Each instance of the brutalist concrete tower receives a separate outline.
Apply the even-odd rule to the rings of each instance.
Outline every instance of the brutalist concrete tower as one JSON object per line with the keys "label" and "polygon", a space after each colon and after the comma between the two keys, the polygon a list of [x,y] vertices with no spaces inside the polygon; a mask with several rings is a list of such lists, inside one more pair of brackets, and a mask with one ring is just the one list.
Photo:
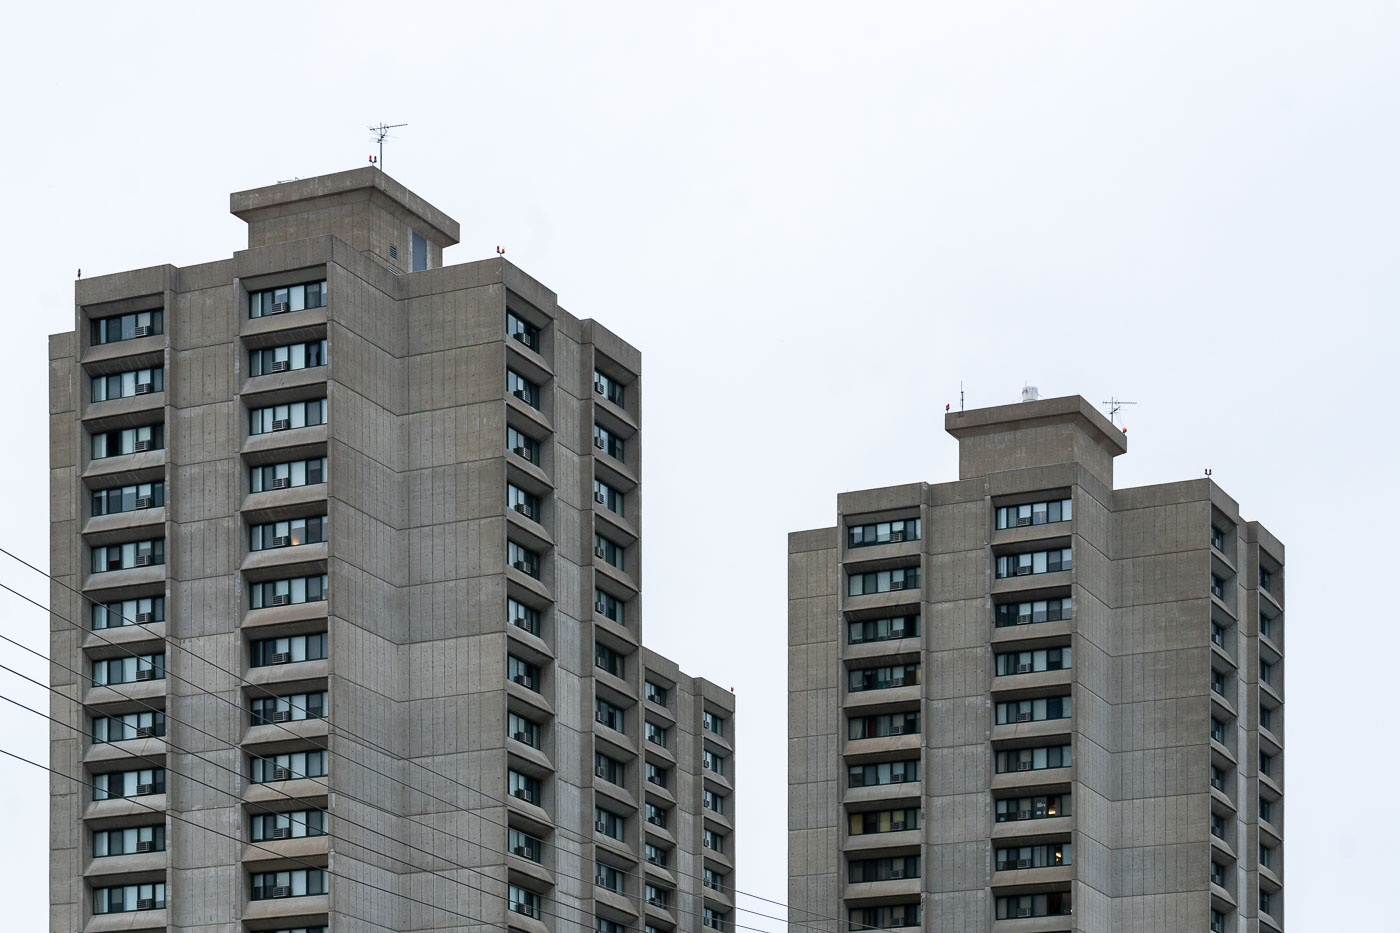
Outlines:
{"label": "brutalist concrete tower", "polygon": [[229,259],[183,268],[163,266],[79,281],[73,331],[51,337],[52,595],[53,717],[51,930],[312,931],[515,929],[625,931],[733,927],[734,779],[732,695],[642,647],[641,356],[602,325],[567,314],[552,292],[501,258],[443,267],[442,250],[458,241],[458,223],[381,172],[368,168],[233,194],[231,211],[249,224],[248,248]]}
{"label": "brutalist concrete tower", "polygon": [[829,931],[916,928],[933,933],[1121,933],[1266,933],[1283,930],[1284,548],[1208,478],[1143,488],[1114,489],[1113,458],[1126,451],[1126,437],[1082,398],[1073,396],[946,415],[946,428],[960,444],[960,479],[852,492],[837,497],[837,527],[793,533],[789,542],[789,898],[792,923]]}

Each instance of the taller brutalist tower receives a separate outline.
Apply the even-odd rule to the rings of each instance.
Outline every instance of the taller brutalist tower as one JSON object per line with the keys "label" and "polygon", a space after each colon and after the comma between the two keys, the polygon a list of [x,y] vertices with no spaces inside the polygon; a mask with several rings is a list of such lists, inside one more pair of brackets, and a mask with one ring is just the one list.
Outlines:
{"label": "taller brutalist tower", "polygon": [[944,426],[959,441],[959,480],[849,492],[838,496],[836,527],[793,533],[789,541],[789,854],[791,922],[818,931],[918,928],[928,932],[1263,933],[1284,929],[1284,548],[1210,479],[1115,490],[1112,459],[1126,451],[1126,436],[1079,396],[948,414]]}
{"label": "taller brutalist tower", "polygon": [[74,330],[51,338],[52,591],[53,731],[51,922],[52,931],[403,931],[481,929],[633,931],[732,927],[734,860],[733,695],[642,648],[641,354],[603,326],[568,314],[551,291],[502,258],[443,266],[442,250],[458,241],[458,223],[381,172],[368,168],[233,194],[232,212],[248,223],[248,248],[221,262],[144,269],[78,281]]}

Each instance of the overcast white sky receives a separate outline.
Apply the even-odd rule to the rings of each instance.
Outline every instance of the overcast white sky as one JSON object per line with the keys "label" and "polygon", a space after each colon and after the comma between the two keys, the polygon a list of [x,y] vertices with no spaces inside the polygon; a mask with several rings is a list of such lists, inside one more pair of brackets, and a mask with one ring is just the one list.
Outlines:
{"label": "overcast white sky", "polygon": [[[1391,3],[533,4],[242,4],[235,5],[27,4],[7,12],[2,56],[8,182],[0,257],[11,297],[0,391],[10,400],[0,544],[46,562],[46,334],[72,327],[72,276],[221,259],[244,245],[244,225],[227,213],[229,191],[365,165],[371,122],[409,123],[385,149],[388,172],[462,223],[450,263],[487,257],[498,243],[577,315],[599,319],[645,353],[647,642],[737,692],[740,705],[740,888],[785,899],[785,715],[785,540],[787,531],[832,524],[837,491],[956,476],[955,442],[941,431],[941,411],[965,380],[969,408],[1013,401],[1025,381],[1052,395],[1128,398],[1131,452],[1117,461],[1119,486],[1193,478],[1205,469],[1289,547],[1288,920],[1294,930],[1377,930],[1377,893],[1391,890],[1393,865],[1376,854],[1400,836],[1400,817],[1384,788],[1400,761],[1388,721],[1400,648],[1389,589],[1396,454],[1394,403],[1400,9]],[[45,926],[46,778],[25,766],[0,762],[0,798],[10,843],[0,848],[0,886],[11,930]],[[44,759],[47,730],[34,716],[0,709],[0,746]],[[0,632],[47,650],[44,614],[0,592]],[[0,693],[46,707],[46,694],[0,671]],[[1,644],[0,663],[44,677],[44,666]],[[45,586],[4,566],[0,579],[45,599]]]}

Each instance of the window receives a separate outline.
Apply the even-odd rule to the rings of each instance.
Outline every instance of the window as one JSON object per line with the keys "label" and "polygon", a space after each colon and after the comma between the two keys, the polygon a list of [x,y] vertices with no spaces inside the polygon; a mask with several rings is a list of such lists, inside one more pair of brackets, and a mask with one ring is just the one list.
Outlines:
{"label": "window", "polygon": [[1221,720],[1212,715],[1210,723],[1210,735],[1213,740],[1224,744],[1226,739],[1225,726]]}
{"label": "window", "polygon": [[93,721],[93,744],[126,741],[141,738],[147,738],[164,736],[166,731],[165,714],[160,711],[145,711],[116,716],[94,716]]}
{"label": "window", "polygon": [[508,791],[511,796],[528,803],[542,806],[542,788],[541,783],[538,779],[509,768],[508,773]]}
{"label": "window", "polygon": [[164,882],[155,883],[93,888],[93,914],[98,915],[134,911],[166,909],[166,886]]}
{"label": "window", "polygon": [[619,732],[624,731],[624,710],[598,697],[595,701],[595,717],[596,721]]}
{"label": "window", "polygon": [[624,888],[624,872],[612,866],[600,863],[595,863],[595,883],[600,886],[616,893],[622,893]]}
{"label": "window", "polygon": [[1218,670],[1212,669],[1211,674],[1211,690],[1218,695],[1225,696],[1226,692],[1227,681],[1226,674]]}
{"label": "window", "polygon": [[704,729],[718,736],[723,737],[724,731],[725,719],[707,710],[702,712],[702,724]]}
{"label": "window", "polygon": [[724,853],[726,844],[726,836],[708,828],[702,829],[702,843],[703,847],[720,854]]}
{"label": "window", "polygon": [[1263,637],[1272,637],[1273,629],[1273,619],[1261,612],[1259,618],[1259,635]]}
{"label": "window", "polygon": [[627,933],[626,926],[620,922],[614,921],[601,917],[595,917],[595,933]]}
{"label": "window", "polygon": [[848,738],[853,740],[920,733],[919,712],[906,713],[893,713],[862,717],[853,717],[848,720]]}
{"label": "window", "polygon": [[258,667],[312,660],[321,660],[327,658],[327,633],[319,633],[258,640],[252,642],[250,646],[250,667]]}
{"label": "window", "polygon": [[151,539],[104,547],[93,547],[92,552],[92,573],[98,573],[140,567],[161,565],[165,564],[164,539]]}
{"label": "window", "polygon": [[1215,909],[1211,909],[1210,914],[1210,929],[1211,933],[1225,933],[1226,925],[1225,914]]}
{"label": "window", "polygon": [[1270,892],[1261,890],[1259,894],[1259,909],[1261,913],[1270,913],[1271,903],[1271,896]]}
{"label": "window", "polygon": [[921,667],[917,662],[904,665],[856,669],[848,671],[848,684],[850,692],[860,692],[895,688],[920,684]]}
{"label": "window", "polygon": [[919,781],[919,759],[909,759],[875,764],[853,765],[848,768],[848,786],[855,787],[876,786]]}
{"label": "window", "polygon": [[511,567],[534,578],[540,578],[540,556],[535,552],[513,541],[508,541],[507,554],[507,561]]}
{"label": "window", "polygon": [[669,908],[670,894],[669,889],[658,887],[652,884],[646,884],[644,891],[644,896],[647,904],[664,909]]}
{"label": "window", "polygon": [[327,420],[327,399],[319,399],[250,409],[250,435],[256,436],[262,434],[324,424]]}
{"label": "window", "polygon": [[538,443],[534,439],[512,427],[508,426],[506,433],[506,446],[511,452],[533,464],[539,465],[540,460]]}
{"label": "window", "polygon": [[428,244],[425,238],[415,232],[411,232],[411,271],[415,272],[427,270],[429,266],[429,257]]}
{"label": "window", "polygon": [[1072,570],[1072,548],[1067,548],[998,556],[997,560],[996,577],[1000,579],[1021,576]]}
{"label": "window", "polygon": [[626,775],[625,764],[600,752],[595,752],[595,776],[613,784],[621,785],[625,783]]}
{"label": "window", "polygon": [[514,912],[537,919],[540,915],[540,895],[534,892],[516,885],[509,885],[509,909]]}
{"label": "window", "polygon": [[1270,776],[1272,774],[1273,756],[1265,753],[1261,752],[1259,758],[1259,770],[1262,775]]}
{"label": "window", "polygon": [[912,615],[848,622],[848,643],[853,644],[899,639],[918,636],[920,625],[920,615]]}
{"label": "window", "polygon": [[1212,621],[1211,626],[1211,639],[1212,643],[1223,649],[1225,647],[1224,640],[1225,628],[1219,623]]}
{"label": "window", "polygon": [[726,797],[708,789],[703,790],[703,807],[723,816],[725,810],[725,805]]}
{"label": "window", "polygon": [[1073,520],[1072,498],[1059,499],[997,508],[996,517],[996,529],[1003,529]]}
{"label": "window", "polygon": [[720,930],[728,930],[727,923],[728,912],[707,906],[703,908],[702,922],[705,927]]}
{"label": "window", "polygon": [[594,446],[602,450],[610,456],[620,461],[625,459],[625,452],[624,441],[615,434],[595,423],[593,429]]}
{"label": "window", "polygon": [[849,833],[853,836],[905,831],[918,829],[920,825],[920,811],[916,808],[908,808],[855,813],[849,815]]}
{"label": "window", "polygon": [[164,851],[166,847],[165,842],[165,825],[157,825],[108,830],[94,831],[92,835],[93,847],[93,857],[98,858],[140,853]]}
{"label": "window", "polygon": [[328,295],[327,282],[322,280],[288,287],[270,289],[249,293],[249,318],[255,318],[293,311],[325,307]]}
{"label": "window", "polygon": [[666,748],[668,744],[668,729],[646,720],[644,729],[646,740],[663,748]]}
{"label": "window", "polygon": [[328,537],[328,520],[326,515],[254,525],[250,527],[250,550],[255,551],[304,545],[325,542]]}
{"label": "window", "polygon": [[163,507],[165,486],[163,480],[154,482],[97,490],[92,492],[92,517],[112,514]]}
{"label": "window", "polygon": [[1003,773],[1064,767],[1068,767],[1072,765],[1071,745],[1062,745],[1002,751],[996,752],[996,773]]}
{"label": "window", "polygon": [[291,838],[314,837],[326,834],[327,812],[320,809],[314,809],[275,813],[259,813],[252,816],[252,841],[257,842]]}
{"label": "window", "polygon": [[1210,816],[1210,830],[1211,834],[1219,838],[1224,839],[1226,835],[1226,821],[1221,815],[1213,813]]}
{"label": "window", "polygon": [[595,369],[594,374],[594,387],[596,393],[602,395],[610,401],[620,407],[624,405],[624,386],[618,381]]}
{"label": "window", "polygon": [[1225,548],[1225,532],[1217,526],[1212,526],[1210,539],[1212,547],[1219,551],[1224,552]]}
{"label": "window", "polygon": [[1266,822],[1272,822],[1272,802],[1266,799],[1260,798],[1259,803],[1259,820]]}
{"label": "window", "polygon": [[625,570],[624,561],[625,548],[601,534],[595,534],[595,555],[620,570]]}
{"label": "window", "polygon": [[1227,771],[1212,764],[1210,767],[1210,776],[1211,786],[1220,791],[1226,792]]}
{"label": "window", "polygon": [[164,653],[122,657],[92,661],[92,682],[94,686],[122,684],[143,681],[165,679],[165,657]]}
{"label": "window", "polygon": [[911,519],[852,526],[848,527],[848,547],[855,548],[890,543],[919,540],[921,536],[921,519]]}
{"label": "window", "polygon": [[597,667],[619,678],[625,677],[625,656],[609,647],[602,644],[595,644],[595,662]]}
{"label": "window", "polygon": [[104,401],[155,393],[164,391],[164,368],[159,366],[109,375],[94,376],[91,381],[91,401],[95,403]]}
{"label": "window", "polygon": [[644,806],[644,817],[647,823],[663,828],[667,826],[669,810],[652,803],[646,803]]}
{"label": "window", "polygon": [[1259,665],[1259,678],[1262,683],[1271,684],[1273,680],[1273,665],[1261,659]]}
{"label": "window", "polygon": [[621,840],[623,836],[625,821],[622,816],[600,807],[595,807],[595,829],[599,832],[610,837]]}
{"label": "window", "polygon": [[326,870],[313,868],[276,872],[254,873],[252,877],[252,900],[263,900],[288,897],[297,897],[327,894]]}
{"label": "window", "polygon": [[154,768],[96,774],[93,778],[93,801],[99,801],[120,798],[164,794],[166,790],[166,777],[164,768]]}
{"label": "window", "polygon": [[667,706],[668,694],[668,689],[658,685],[648,680],[645,683],[645,696],[648,701],[663,707]]}
{"label": "window", "polygon": [[848,596],[855,596],[919,588],[919,566],[864,573],[851,573],[848,577]]}
{"label": "window", "polygon": [[702,880],[705,887],[718,891],[724,892],[726,885],[727,875],[706,867],[702,874]]}
{"label": "window", "polygon": [[328,575],[322,574],[313,576],[258,582],[250,584],[250,607],[256,609],[321,601],[326,600],[328,593]]}
{"label": "window", "polygon": [[848,861],[848,881],[853,884],[884,881],[920,877],[920,860],[918,856],[898,856],[900,857],[854,860]]}
{"label": "window", "polygon": [[539,410],[541,406],[541,396],[540,387],[512,370],[508,369],[506,383],[507,393],[519,399],[531,407]]}
{"label": "window", "polygon": [[539,724],[515,713],[508,713],[507,722],[507,732],[514,740],[534,748],[541,748],[541,728]]}
{"label": "window", "polygon": [[1223,578],[1213,572],[1210,576],[1210,591],[1212,595],[1221,600],[1225,600],[1225,582]]}
{"label": "window", "polygon": [[540,635],[540,613],[536,610],[524,605],[513,598],[508,598],[507,605],[507,613],[510,623],[536,635]]}
{"label": "window", "polygon": [[1263,567],[1259,567],[1259,586],[1266,591],[1271,591],[1273,575],[1271,571]]}
{"label": "window", "polygon": [[327,363],[327,340],[320,340],[249,351],[249,376],[253,377],[322,366]]}
{"label": "window", "polygon": [[1018,847],[1000,848],[996,849],[996,870],[1001,871],[1053,867],[1072,864],[1072,843],[1065,842],[1050,844]]}
{"label": "window", "polygon": [[252,493],[324,483],[326,478],[326,458],[322,457],[261,466],[255,466],[250,469],[250,489]]}
{"label": "window", "polygon": [[718,755],[706,748],[702,753],[702,762],[704,768],[713,772],[718,775],[723,776],[724,772],[726,759],[722,756]]}
{"label": "window", "polygon": [[91,435],[92,451],[91,455],[94,460],[165,449],[163,424],[155,424],[138,427],[114,430]]}
{"label": "window", "polygon": [[1225,866],[1212,860],[1210,870],[1210,879],[1213,884],[1224,887],[1226,883]]}
{"label": "window", "polygon": [[595,589],[595,608],[598,613],[621,625],[625,623],[625,603],[601,589]]}
{"label": "window", "polygon": [[312,751],[287,753],[265,757],[253,756],[251,783],[263,783],[304,778],[324,777],[327,773],[328,752],[323,749]]}
{"label": "window", "polygon": [[1044,795],[997,800],[996,822],[1010,822],[1053,818],[1071,815],[1070,797],[1067,793],[1063,795]]}
{"label": "window", "polygon": [[1000,604],[995,607],[995,623],[997,627],[1073,619],[1072,600],[1068,597],[1027,602]]}
{"label": "window", "polygon": [[508,676],[510,680],[533,691],[539,692],[541,688],[540,683],[540,672],[538,667],[515,656],[509,654],[507,669]]}
{"label": "window", "polygon": [[90,321],[90,344],[96,346],[154,335],[163,334],[163,308],[94,319]]}
{"label": "window", "polygon": [[542,859],[542,848],[543,844],[541,840],[519,829],[511,828],[508,834],[508,840],[511,854],[539,863]]}
{"label": "window", "polygon": [[1272,867],[1274,849],[1266,845],[1261,844],[1259,848],[1259,864],[1264,867]]}
{"label": "window", "polygon": [[593,484],[595,502],[602,505],[609,510],[620,516],[624,516],[624,495],[600,480],[594,479]]}
{"label": "window", "polygon": [[525,517],[538,522],[542,517],[541,503],[539,498],[512,483],[508,483],[507,494],[507,506]]}
{"label": "window", "polygon": [[644,846],[644,856],[647,862],[664,868],[668,862],[668,850],[662,847],[647,842]]}
{"label": "window", "polygon": [[251,722],[253,726],[311,719],[325,718],[328,695],[326,691],[320,691],[272,697],[259,697],[252,700],[251,707]]}
{"label": "window", "polygon": [[1260,728],[1267,730],[1272,731],[1273,710],[1269,708],[1260,706]]}
{"label": "window", "polygon": [[1049,916],[1066,916],[1072,914],[1071,896],[1069,892],[1050,892],[1052,893],[1001,897],[996,897],[996,920]]}
{"label": "window", "polygon": [[1063,647],[1020,652],[1001,653],[996,655],[996,675],[1000,676],[1069,669],[1071,665],[1071,647]]}
{"label": "window", "polygon": [[506,320],[506,330],[507,336],[520,342],[530,349],[537,352],[540,350],[540,332],[539,328],[515,314],[514,312],[508,309]]}
{"label": "window", "polygon": [[669,769],[661,767],[651,762],[645,763],[645,778],[648,782],[660,787],[665,788],[669,785]]}

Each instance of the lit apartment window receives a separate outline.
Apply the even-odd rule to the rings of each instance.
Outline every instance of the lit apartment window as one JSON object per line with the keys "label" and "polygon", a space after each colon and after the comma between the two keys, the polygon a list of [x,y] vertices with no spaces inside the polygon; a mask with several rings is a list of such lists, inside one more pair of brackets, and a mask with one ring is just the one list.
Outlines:
{"label": "lit apartment window", "polygon": [[1210,726],[1210,735],[1212,739],[1223,744],[1226,742],[1226,735],[1225,724],[1219,719],[1215,717],[1211,717]]}
{"label": "lit apartment window", "polygon": [[652,884],[646,884],[644,891],[644,896],[647,904],[662,909],[668,909],[670,901],[670,893],[669,889],[658,887]]}
{"label": "lit apartment window", "polygon": [[875,764],[853,765],[848,768],[848,786],[854,787],[877,786],[919,781],[919,760],[916,758]]}
{"label": "lit apartment window", "polygon": [[149,566],[163,565],[165,561],[164,539],[151,539],[104,547],[93,547],[92,552],[92,573],[98,573]]}
{"label": "lit apartment window", "polygon": [[595,533],[595,555],[609,564],[620,570],[625,570],[624,563],[625,548],[603,535]]}
{"label": "lit apartment window", "polygon": [[644,728],[646,740],[663,748],[668,747],[668,729],[646,720]]}
{"label": "lit apartment window", "polygon": [[1225,914],[1215,909],[1211,909],[1210,914],[1210,929],[1211,933],[1225,933],[1226,929],[1226,921]]}
{"label": "lit apartment window", "polygon": [[540,612],[525,605],[512,598],[508,598],[507,616],[510,623],[538,636],[540,632]]}
{"label": "lit apartment window", "polygon": [[508,483],[507,494],[507,506],[525,517],[538,522],[542,516],[540,498],[524,490],[512,483]]}
{"label": "lit apartment window", "polygon": [[93,434],[91,438],[91,457],[95,460],[165,449],[163,423],[138,427],[115,430]]}
{"label": "lit apartment window", "polygon": [[154,768],[96,774],[93,778],[93,801],[161,794],[166,793],[166,777],[164,768]]}
{"label": "lit apartment window", "polygon": [[595,423],[593,427],[593,438],[595,447],[605,452],[610,456],[620,461],[625,459],[625,452],[624,441],[615,434]]}
{"label": "lit apartment window", "polygon": [[1002,848],[996,849],[996,871],[1002,871],[1052,867],[1072,864],[1072,844],[1067,842],[1042,845]]}
{"label": "lit apartment window", "polygon": [[250,645],[250,667],[258,667],[323,659],[327,658],[327,633],[321,633],[255,640]]}
{"label": "lit apartment window", "polygon": [[718,775],[723,776],[725,772],[725,767],[726,759],[722,756],[718,755],[706,748],[702,753],[702,763],[704,768]]}
{"label": "lit apartment window", "polygon": [[514,541],[508,541],[507,560],[511,567],[537,579],[540,575],[540,555]]}
{"label": "lit apartment window", "polygon": [[326,834],[327,812],[319,809],[272,813],[257,813],[252,818],[252,841],[257,842],[279,840],[291,838],[314,837]]}
{"label": "lit apartment window", "polygon": [[849,718],[848,723],[848,738],[852,740],[893,736],[920,733],[920,715],[917,711],[905,713],[892,713],[870,716]]}
{"label": "lit apartment window", "polygon": [[536,748],[541,747],[541,732],[539,724],[515,713],[508,713],[507,722],[507,732],[514,740],[531,747]]}
{"label": "lit apartment window", "polygon": [[116,716],[93,717],[93,744],[127,741],[142,738],[160,737],[165,735],[166,729],[165,713],[160,711],[146,711]]}
{"label": "lit apartment window", "polygon": [[506,433],[506,447],[513,453],[534,464],[539,465],[539,451],[538,444],[534,439],[512,427],[508,426]]}
{"label": "lit apartment window", "polygon": [[1003,529],[1068,521],[1073,519],[1072,498],[1059,499],[997,508],[997,529]]}
{"label": "lit apartment window", "polygon": [[722,892],[726,889],[727,875],[706,867],[702,874],[702,882],[706,888]]}
{"label": "lit apartment window", "polygon": [[270,289],[249,293],[249,318],[255,318],[294,311],[318,308],[325,306],[328,293],[327,282],[323,280],[286,287]]}
{"label": "lit apartment window", "polygon": [[1072,914],[1071,896],[1069,892],[1054,892],[1042,894],[996,897],[996,920],[1051,916],[1067,916]]}
{"label": "lit apartment window", "polygon": [[94,831],[92,835],[93,849],[93,857],[98,858],[150,852],[165,851],[165,826],[161,824],[121,829]]}
{"label": "lit apartment window", "polygon": [[902,857],[855,860],[848,862],[848,881],[853,884],[875,882],[920,877],[920,860],[918,856],[900,856]]}
{"label": "lit apartment window", "polygon": [[626,769],[623,763],[600,752],[595,752],[595,776],[610,783],[618,785],[624,784],[626,779]]}
{"label": "lit apartment window", "polygon": [[1027,700],[1002,702],[996,704],[996,723],[1000,725],[1027,722],[1035,722],[1070,718],[1072,714],[1071,696],[1056,697]]}
{"label": "lit apartment window", "polygon": [[702,724],[704,729],[718,736],[723,737],[724,733],[725,719],[705,709],[702,714]]}
{"label": "lit apartment window", "polygon": [[91,400],[93,403],[156,393],[164,391],[164,367],[154,367],[109,375],[96,376],[91,379]]}
{"label": "lit apartment window", "polygon": [[1266,591],[1270,591],[1272,586],[1272,581],[1273,575],[1271,571],[1260,566],[1259,571],[1259,586]]}
{"label": "lit apartment window", "polygon": [[250,529],[250,550],[255,551],[304,545],[325,542],[328,537],[328,517],[323,515],[315,517],[253,525]]}
{"label": "lit apartment window", "polygon": [[645,777],[646,781],[659,787],[666,788],[669,784],[669,769],[661,767],[651,762],[645,763]]}
{"label": "lit apartment window", "polygon": [[595,933],[627,933],[627,927],[622,923],[601,917],[595,917]]}
{"label": "lit apartment window", "polygon": [[1050,550],[998,556],[997,561],[996,577],[1000,579],[1021,576],[1072,570],[1072,548],[1062,548]]}
{"label": "lit apartment window", "polygon": [[620,383],[595,368],[594,377],[594,387],[596,393],[602,395],[610,401],[619,406],[624,406],[624,386]]}
{"label": "lit apartment window", "polygon": [[511,854],[539,863],[542,859],[542,853],[543,841],[519,829],[511,828],[508,835],[508,841]]}
{"label": "lit apartment window", "polygon": [[95,915],[136,911],[166,909],[166,886],[164,882],[153,883],[94,888],[93,911]]}
{"label": "lit apartment window", "polygon": [[624,731],[625,720],[624,710],[598,697],[595,701],[595,718],[597,722],[617,731]]}
{"label": "lit apartment window", "polygon": [[326,870],[313,868],[276,872],[254,873],[252,877],[252,890],[251,899],[255,901],[280,898],[322,895],[327,893]]}
{"label": "lit apartment window", "polygon": [[652,803],[646,803],[644,806],[644,817],[647,823],[663,828],[667,826],[669,810]]}
{"label": "lit apartment window", "polygon": [[1219,551],[1224,552],[1225,548],[1225,532],[1217,526],[1212,526],[1211,531],[1211,546]]}
{"label": "lit apartment window", "polygon": [[1227,829],[1225,818],[1218,814],[1212,813],[1210,816],[1210,833],[1218,838],[1225,839]]}
{"label": "lit apartment window", "polygon": [[616,893],[622,893],[624,888],[624,872],[612,866],[600,863],[595,863],[595,883],[600,886]]}
{"label": "lit apartment window", "polygon": [[540,409],[541,403],[541,392],[539,386],[515,372],[508,369],[506,383],[507,392],[533,408]]}
{"label": "lit apartment window", "polygon": [[1072,600],[1068,597],[1017,603],[998,604],[995,613],[997,627],[1073,619]]}
{"label": "lit apartment window", "polygon": [[90,321],[90,344],[96,346],[154,335],[163,333],[163,309],[154,309],[145,311],[94,319]]}
{"label": "lit apartment window", "polygon": [[595,827],[596,831],[612,838],[621,840],[623,836],[625,823],[624,817],[600,807],[595,807]]}
{"label": "lit apartment window", "polygon": [[1072,765],[1071,745],[1061,745],[1001,751],[996,753],[996,773],[1039,770],[1053,768],[1068,767]]}
{"label": "lit apartment window", "polygon": [[848,546],[853,548],[921,539],[921,519],[912,519],[857,525],[848,527]]}
{"label": "lit apartment window", "polygon": [[508,791],[511,796],[530,804],[542,805],[542,789],[541,782],[536,778],[517,771],[513,769],[508,769]]}
{"label": "lit apartment window", "polygon": [[702,797],[702,803],[705,808],[720,815],[724,815],[726,797],[708,789],[704,789]]}
{"label": "lit apartment window", "polygon": [[314,341],[249,351],[249,376],[253,377],[322,366],[327,362],[327,341],[323,339]]}
{"label": "lit apartment window", "polygon": [[849,814],[849,832],[852,836],[916,830],[920,827],[919,808],[908,808],[856,813]]}
{"label": "lit apartment window", "polygon": [[593,482],[593,492],[595,502],[602,505],[609,510],[620,516],[624,516],[624,495],[596,478]]}
{"label": "lit apartment window", "polygon": [[249,409],[250,435],[257,435],[325,424],[327,420],[327,399],[320,399]]}
{"label": "lit apartment window", "polygon": [[537,666],[512,655],[508,655],[507,675],[513,682],[533,691],[539,692],[541,688],[540,679],[540,672]]}
{"label": "lit apartment window", "polygon": [[1062,670],[1071,668],[1071,647],[1063,647],[1029,651],[996,654],[996,676],[1002,676],[1038,672]]}
{"label": "lit apartment window", "polygon": [[598,613],[619,624],[625,624],[625,602],[600,589],[595,589],[595,609]]}
{"label": "lit apartment window", "polygon": [[715,852],[722,854],[725,852],[727,837],[723,834],[717,832],[706,827],[702,832],[702,846]]}
{"label": "lit apartment window", "polygon": [[165,653],[152,654],[92,661],[92,681],[95,686],[121,684],[165,679]]}
{"label": "lit apartment window", "polygon": [[324,484],[326,477],[326,457],[322,457],[261,466],[255,466],[250,469],[250,492],[256,493],[266,491],[312,485]]}
{"label": "lit apartment window", "polygon": [[728,929],[727,923],[728,913],[719,909],[706,906],[703,910],[702,922],[705,927],[722,931]]}
{"label": "lit apartment window", "polygon": [[851,573],[848,577],[848,596],[857,596],[919,588],[920,582],[920,570],[917,566],[864,573]]}
{"label": "lit apartment window", "polygon": [[537,352],[540,350],[540,332],[539,328],[517,315],[513,311],[507,310],[506,329],[507,336],[520,342],[530,349]]}
{"label": "lit apartment window", "polygon": [[1042,795],[1019,798],[999,799],[997,803],[996,822],[1012,822],[1053,818],[1071,815],[1070,796],[1066,795]]}
{"label": "lit apartment window", "polygon": [[249,588],[251,609],[257,609],[322,601],[328,597],[328,574],[310,576],[252,583]]}
{"label": "lit apartment window", "polygon": [[664,848],[651,843],[644,844],[644,856],[646,861],[651,864],[661,867],[665,867],[668,863],[668,850]]}
{"label": "lit apartment window", "polygon": [[251,725],[255,726],[311,719],[325,718],[328,695],[327,691],[320,691],[271,697],[259,697],[252,700],[251,707]]}
{"label": "lit apartment window", "polygon": [[541,897],[537,893],[516,885],[509,885],[509,909],[513,912],[537,919],[540,915],[540,907]]}
{"label": "lit apartment window", "polygon": [[1213,884],[1224,887],[1226,883],[1226,871],[1225,866],[1218,862],[1212,861],[1210,868],[1210,879]]}
{"label": "lit apartment window", "polygon": [[1217,599],[1225,600],[1225,582],[1223,578],[1213,572],[1210,576],[1210,591]]}
{"label": "lit apartment window", "polygon": [[645,696],[648,701],[663,707],[667,706],[668,694],[668,689],[649,681],[645,681]]}
{"label": "lit apartment window", "polygon": [[912,615],[848,622],[848,643],[853,644],[901,639],[907,637],[918,637],[920,625],[920,615]]}
{"label": "lit apartment window", "polygon": [[252,783],[264,783],[305,778],[317,778],[327,776],[328,751],[322,750],[287,753],[264,757],[256,756],[252,757],[251,779]]}
{"label": "lit apartment window", "polygon": [[163,481],[140,484],[97,490],[92,493],[92,517],[163,507],[165,486]]}

